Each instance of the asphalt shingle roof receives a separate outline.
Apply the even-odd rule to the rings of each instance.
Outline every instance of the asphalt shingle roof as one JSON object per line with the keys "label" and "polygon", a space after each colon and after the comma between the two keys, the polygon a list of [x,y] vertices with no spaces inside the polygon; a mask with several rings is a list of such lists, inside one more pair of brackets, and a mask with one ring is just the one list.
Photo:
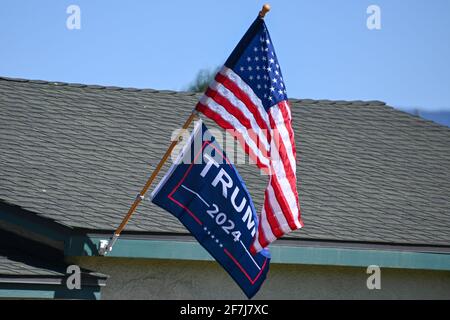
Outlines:
{"label": "asphalt shingle roof", "polygon": [[[0,200],[17,205],[68,226],[99,230],[114,230],[167,147],[172,131],[182,125],[198,99],[198,95],[191,93],[106,87],[0,78]],[[291,234],[294,238],[410,244],[450,245],[450,129],[396,110],[381,102],[310,100],[296,100],[291,100],[298,153],[298,170],[300,201],[305,227]],[[168,213],[145,201],[139,208],[127,227],[127,231],[185,233],[183,226]],[[241,164],[238,168],[252,194],[256,207],[260,208],[267,177],[261,176],[253,166]]]}
{"label": "asphalt shingle roof", "polygon": [[41,261],[31,258],[27,255],[22,255],[18,253],[5,252],[4,250],[0,250],[0,275],[15,276],[51,276],[64,277],[65,275],[64,271],[60,268],[56,268],[48,264],[43,264]]}

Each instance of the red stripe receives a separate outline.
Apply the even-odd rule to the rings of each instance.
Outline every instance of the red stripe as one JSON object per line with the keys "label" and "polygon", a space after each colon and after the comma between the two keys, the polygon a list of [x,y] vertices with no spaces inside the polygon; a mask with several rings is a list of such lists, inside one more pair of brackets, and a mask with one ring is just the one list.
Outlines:
{"label": "red stripe", "polygon": [[262,273],[265,267],[267,262],[267,257],[264,262],[264,263],[256,277],[253,279],[250,277],[246,271],[242,266],[227,249],[224,248],[224,252],[228,255],[244,274],[251,283],[252,285],[258,280]]}
{"label": "red stripe", "polygon": [[278,219],[277,219],[269,200],[269,195],[267,190],[266,188],[265,195],[264,208],[266,213],[267,219],[273,234],[276,238],[280,238],[284,235],[284,231],[280,228],[280,225]]}
{"label": "red stripe", "polygon": [[[264,144],[259,142],[259,137],[256,132],[252,128],[251,122],[239,108],[235,106],[226,98],[216,91],[211,88],[208,88],[205,95],[209,97],[224,108],[228,112],[236,118],[244,127],[248,129],[247,131],[250,137],[255,143],[258,148],[262,153],[266,157],[268,157],[268,151]],[[261,130],[266,137],[266,141],[269,143],[267,136],[267,130]]]}
{"label": "red stripe", "polygon": [[234,129],[234,127],[217,113],[208,108],[207,106],[199,102],[196,106],[196,110],[200,111],[208,117],[215,121],[218,125],[225,129]]}
{"label": "red stripe", "polygon": [[259,235],[259,239],[258,239],[262,248],[263,248],[267,247],[270,243],[266,238],[264,235],[264,233],[261,228],[261,233]]}
{"label": "red stripe", "polygon": [[[222,74],[218,73],[215,78],[215,80],[225,86],[229,90],[240,100],[244,103],[247,108],[253,115],[259,127],[263,129],[267,132],[270,132],[270,128],[269,128],[267,123],[262,116],[260,112],[258,107],[253,103],[246,93],[239,88],[234,82]],[[269,143],[271,138],[269,134],[267,136]]]}
{"label": "red stripe", "polygon": [[[213,120],[220,126],[225,129],[236,129],[219,114],[215,112],[206,106],[199,102],[196,107],[196,110],[203,113],[204,115]],[[268,166],[262,163],[254,152],[247,144],[241,133],[236,130],[230,130],[229,133],[231,134],[238,140],[245,152],[255,162],[258,167],[268,173]]]}
{"label": "red stripe", "polygon": [[[234,116],[242,123],[245,127],[249,129],[253,129],[250,119],[247,117],[240,107],[234,105],[229,99],[225,97],[216,90],[210,87],[206,91],[205,95],[213,98],[216,102],[222,106]],[[266,122],[263,121],[265,127],[263,127],[256,121],[257,126],[261,129],[261,131],[269,142],[270,145],[270,138]],[[249,110],[250,113],[254,116],[255,111]],[[242,100],[238,100],[240,101],[245,104]],[[243,93],[246,97],[245,93]]]}
{"label": "red stripe", "polygon": [[200,225],[202,225],[202,223],[199,219],[191,210],[175,199],[171,196],[170,197],[170,194],[168,198],[174,202],[182,208],[191,215],[194,220]]}
{"label": "red stripe", "polygon": [[261,230],[262,226],[261,219],[261,215],[258,215],[258,223],[259,221],[258,230],[257,238],[256,235],[250,248],[250,252],[253,254],[256,254],[257,252],[257,251],[254,246],[254,244],[257,240],[262,249],[263,248],[266,247],[262,245],[261,242],[261,241],[268,244],[269,243],[266,238],[263,231],[262,233]]}

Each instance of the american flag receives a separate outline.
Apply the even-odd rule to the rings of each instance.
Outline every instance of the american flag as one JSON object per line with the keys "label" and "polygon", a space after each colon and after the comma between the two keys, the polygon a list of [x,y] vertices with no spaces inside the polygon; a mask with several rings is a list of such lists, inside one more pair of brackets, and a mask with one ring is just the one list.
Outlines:
{"label": "american flag", "polygon": [[269,182],[265,192],[264,204],[259,219],[258,231],[252,248],[253,252],[258,252],[280,237],[303,226],[298,198],[296,172],[296,151],[293,131],[291,121],[291,112],[283,77],[269,32],[263,18],[258,17],[246,33],[216,76],[199,102],[196,107],[198,111],[215,121],[218,125],[232,133],[242,145],[245,151],[258,167],[269,174]]}

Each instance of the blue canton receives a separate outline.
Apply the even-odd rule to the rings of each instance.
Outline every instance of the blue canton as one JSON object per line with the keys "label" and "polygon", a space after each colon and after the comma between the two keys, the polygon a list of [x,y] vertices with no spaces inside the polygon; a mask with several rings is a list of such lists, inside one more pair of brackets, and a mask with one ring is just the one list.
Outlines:
{"label": "blue canton", "polygon": [[280,66],[269,34],[265,24],[263,22],[259,29],[243,51],[235,64],[231,69],[241,77],[252,89],[256,95],[260,98],[265,109],[267,110],[272,106],[284,100],[287,100],[287,94]]}

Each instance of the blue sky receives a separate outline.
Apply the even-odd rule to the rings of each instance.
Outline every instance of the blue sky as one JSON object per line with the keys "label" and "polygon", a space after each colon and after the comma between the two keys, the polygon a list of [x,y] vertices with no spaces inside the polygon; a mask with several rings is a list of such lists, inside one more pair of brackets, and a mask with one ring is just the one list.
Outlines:
{"label": "blue sky", "polygon": [[[3,0],[0,5],[0,76],[157,89],[184,89],[201,68],[213,68],[222,64],[255,17],[264,1],[236,1],[156,1],[43,0],[37,1]],[[396,107],[430,110],[450,110],[450,0],[340,0],[271,0],[272,10],[266,18],[283,72],[289,96],[298,98],[382,100]],[[377,4],[381,10],[381,30],[369,30],[366,26],[367,6]],[[81,10],[81,30],[66,29],[67,6],[77,4]]]}

